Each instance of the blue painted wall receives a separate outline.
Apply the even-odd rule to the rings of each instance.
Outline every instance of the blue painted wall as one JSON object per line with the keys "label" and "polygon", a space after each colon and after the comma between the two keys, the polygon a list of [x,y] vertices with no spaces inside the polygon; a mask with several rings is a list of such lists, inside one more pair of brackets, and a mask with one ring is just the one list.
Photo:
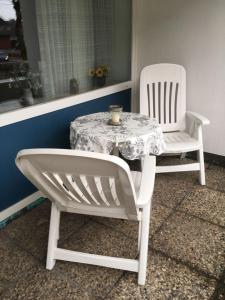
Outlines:
{"label": "blue painted wall", "polygon": [[0,142],[1,146],[0,151],[0,211],[1,211],[26,197],[35,191],[34,186],[28,182],[15,166],[15,158],[18,151],[27,148],[42,148],[46,147],[51,148],[70,148],[69,141],[69,130],[70,122],[79,116],[101,111],[107,111],[110,104],[119,104],[123,105],[125,111],[130,111],[130,90],[127,90],[81,104],[36,117],[0,128]]}

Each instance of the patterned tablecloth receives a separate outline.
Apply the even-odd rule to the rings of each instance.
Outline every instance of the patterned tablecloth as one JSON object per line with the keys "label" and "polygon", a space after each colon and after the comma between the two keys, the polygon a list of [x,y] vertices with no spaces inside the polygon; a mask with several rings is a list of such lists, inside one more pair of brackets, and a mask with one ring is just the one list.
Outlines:
{"label": "patterned tablecloth", "polygon": [[130,160],[140,159],[149,154],[160,155],[164,150],[165,145],[164,143],[162,130],[157,121],[146,116],[139,114],[123,112],[122,115],[122,124],[119,126],[109,126],[107,123],[110,118],[110,113],[106,112],[101,113],[96,113],[80,117],[71,122],[70,131],[70,141],[72,149],[97,152],[110,154],[115,146],[118,148],[122,156]]}

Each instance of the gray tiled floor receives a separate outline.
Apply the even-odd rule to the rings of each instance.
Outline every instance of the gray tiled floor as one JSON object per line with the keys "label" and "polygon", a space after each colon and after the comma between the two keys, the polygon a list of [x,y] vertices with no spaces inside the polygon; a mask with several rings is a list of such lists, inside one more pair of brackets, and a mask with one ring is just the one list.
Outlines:
{"label": "gray tiled floor", "polygon": [[[6,226],[0,233],[0,299],[39,299],[43,300],[52,299],[148,299],[152,300],[181,299],[207,299],[214,300],[225,299],[225,169],[212,165],[207,165],[207,187],[198,186],[196,173],[174,174],[157,175],[153,199],[150,232],[148,271],[145,287],[138,287],[136,274],[123,271],[73,263],[57,262],[55,268],[51,271],[45,270],[45,261],[48,233],[50,205],[47,201],[42,205],[27,212]],[[67,214],[62,214],[60,247],[71,249],[115,256],[123,256],[133,258],[137,257],[137,224],[128,221]],[[170,157],[168,163],[174,162]]]}

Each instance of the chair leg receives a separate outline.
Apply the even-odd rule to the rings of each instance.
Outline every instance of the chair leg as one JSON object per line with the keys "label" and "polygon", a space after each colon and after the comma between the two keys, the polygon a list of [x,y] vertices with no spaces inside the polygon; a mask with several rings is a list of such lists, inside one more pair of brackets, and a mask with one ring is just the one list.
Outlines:
{"label": "chair leg", "polygon": [[184,152],[185,153],[181,153],[180,158],[181,159],[185,159],[186,157],[186,153]]}
{"label": "chair leg", "polygon": [[54,258],[54,252],[57,247],[57,245],[59,237],[59,232],[60,216],[60,212],[56,205],[53,203],[52,202],[51,211],[50,226],[49,230],[48,249],[47,254],[46,269],[50,270],[53,269],[54,266],[56,261]]}
{"label": "chair leg", "polygon": [[143,208],[142,217],[141,231],[140,240],[139,262],[138,280],[138,284],[141,285],[145,285],[147,266],[148,251],[149,231],[150,211],[150,205],[147,205],[147,206]]}
{"label": "chair leg", "polygon": [[138,231],[138,254],[140,250],[141,235],[141,231],[142,223],[143,222],[139,221],[139,225],[137,226],[139,226]]}
{"label": "chair leg", "polygon": [[204,155],[202,147],[198,152],[198,159],[200,166],[199,180],[201,185],[205,185],[206,184],[205,179],[205,172],[204,159]]}

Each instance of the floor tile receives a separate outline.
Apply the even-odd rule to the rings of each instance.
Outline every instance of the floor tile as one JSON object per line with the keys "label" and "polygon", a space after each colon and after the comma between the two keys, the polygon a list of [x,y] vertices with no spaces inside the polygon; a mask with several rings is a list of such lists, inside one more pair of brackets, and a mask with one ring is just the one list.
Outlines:
{"label": "floor tile", "polygon": [[[114,229],[115,230],[120,232],[132,238],[137,239],[138,237],[138,222],[119,219],[112,218],[94,217],[93,220],[97,221],[95,222],[101,223]],[[153,235],[155,232],[161,225],[166,218],[171,213],[172,209],[159,204],[155,205],[153,203],[152,208],[150,222],[150,235]]]}
{"label": "floor tile", "polygon": [[206,185],[211,188],[225,192],[225,168],[213,165],[209,165],[209,167],[206,171]]}
{"label": "floor tile", "polygon": [[65,277],[69,278],[74,281],[74,283],[82,289],[86,291],[88,296],[92,299],[100,299],[104,298],[106,294],[107,294],[122,275],[123,271],[116,269],[102,267],[91,265],[62,261],[57,261],[55,267],[51,272],[58,274],[64,274]]}
{"label": "floor tile", "polygon": [[150,220],[150,235],[152,236],[159,228],[163,223],[168,216],[169,216],[172,211],[172,208],[167,207],[159,204],[155,205],[154,206],[154,201],[153,203],[152,210]]}
{"label": "floor tile", "polygon": [[223,282],[219,290],[218,295],[218,300],[224,300],[225,298],[225,277],[223,281]]}
{"label": "floor tile", "polygon": [[137,243],[134,242],[133,239],[128,238],[124,235],[103,225],[90,221],[87,225],[82,228],[78,233],[73,235],[64,243],[69,249],[76,250],[80,249],[80,251],[86,251],[90,253],[94,253],[102,255],[108,255],[126,257],[133,257],[136,253],[136,249]]}
{"label": "floor tile", "polygon": [[180,300],[185,299],[199,299],[197,300],[206,299],[210,299],[211,294],[212,295],[216,285],[216,282],[198,274],[187,267],[172,260],[156,254],[150,251],[149,258],[147,277],[145,286],[141,287],[137,285],[137,275],[128,272],[124,277],[123,276],[108,296],[107,299],[140,299],[163,300],[174,299]]}
{"label": "floor tile", "polygon": [[88,222],[90,218],[89,216],[71,213],[69,213],[63,212],[62,214],[61,212],[60,227],[60,238],[62,241],[66,239],[73,233],[77,231]]}
{"label": "floor tile", "polygon": [[225,227],[225,193],[217,191],[203,187],[198,187],[193,190],[185,199],[178,208],[178,209],[199,217]]}
{"label": "floor tile", "polygon": [[[94,254],[114,256],[115,257],[120,257],[135,258],[137,255],[137,243],[133,240],[124,235],[105,226],[94,222],[90,222],[81,229],[79,233],[73,235],[61,246],[67,249],[90,253]],[[89,265],[84,265],[76,263],[62,263],[60,264],[56,263],[58,272],[65,273],[71,278],[75,278],[81,288],[87,290],[88,294],[94,297],[101,297],[109,291],[122,274],[121,270],[100,267]]]}
{"label": "floor tile", "polygon": [[188,192],[193,189],[193,184],[188,180],[182,180],[175,177],[174,174],[168,173],[170,174],[158,174],[156,175],[154,191],[153,198],[153,204],[156,203],[161,204],[165,206],[173,208],[177,206],[183,199]]}
{"label": "floor tile", "polygon": [[152,247],[161,251],[172,257],[173,257],[188,263],[212,275],[219,277],[225,265],[224,255],[225,241],[225,231],[219,227],[194,217],[189,216],[183,213],[177,212],[169,218],[168,218],[159,232],[155,235],[152,243]]}
{"label": "floor tile", "polygon": [[102,224],[111,228],[114,230],[118,231],[131,238],[136,239],[138,238],[138,222],[136,221],[131,221],[113,218],[96,217],[92,217],[92,220],[98,223]]}
{"label": "floor tile", "polygon": [[217,289],[213,298],[211,299],[214,300],[224,300],[225,298],[225,279],[223,283],[223,284],[220,285]]}
{"label": "floor tile", "polygon": [[43,258],[46,254],[48,234],[49,224],[50,209],[50,205],[47,201],[39,206],[34,208],[23,215],[17,219],[11,222],[3,231],[20,246],[39,258]]}
{"label": "floor tile", "polygon": [[[49,230],[50,208],[50,202],[46,200],[46,202],[26,213],[5,227],[4,232],[7,233],[10,238],[14,239],[17,244],[31,253],[36,257],[44,261],[47,252],[48,234]],[[60,238],[65,239],[74,231],[85,223],[86,217],[84,216],[74,214],[62,213],[60,228]]]}
{"label": "floor tile", "polygon": [[38,263],[30,254],[16,246],[4,233],[3,231],[0,231],[0,259],[1,263],[0,268],[0,296],[4,291],[6,289],[10,289],[14,284],[21,276],[21,273],[24,278],[27,274],[31,273],[38,267]]}
{"label": "floor tile", "polygon": [[[61,299],[143,299],[157,300],[188,299],[208,299],[215,300],[224,299],[224,290],[221,280],[225,265],[224,251],[225,247],[225,220],[225,169],[217,166],[209,165],[206,171],[207,187],[201,187],[198,182],[198,172],[185,172],[156,175],[155,191],[153,197],[150,230],[151,237],[147,280],[144,288],[137,285],[137,274],[114,269],[62,261],[57,261],[55,267],[50,271],[45,269],[50,212],[50,204],[47,200],[41,205],[27,212],[6,226],[0,233],[0,299],[25,299],[56,300]],[[62,213],[59,246],[68,249],[97,254],[133,258],[137,257],[137,239],[138,227],[136,222],[132,222],[114,219],[90,217],[73,214]],[[166,162],[161,156],[159,164],[185,163],[191,161],[168,157]]]}
{"label": "floor tile", "polygon": [[91,299],[88,294],[86,290],[81,290],[79,286],[72,280],[62,274],[57,274],[54,272],[39,268],[33,275],[26,278],[21,277],[21,279],[9,290],[4,293],[3,294],[1,299],[4,300],[49,300],[85,299]]}

